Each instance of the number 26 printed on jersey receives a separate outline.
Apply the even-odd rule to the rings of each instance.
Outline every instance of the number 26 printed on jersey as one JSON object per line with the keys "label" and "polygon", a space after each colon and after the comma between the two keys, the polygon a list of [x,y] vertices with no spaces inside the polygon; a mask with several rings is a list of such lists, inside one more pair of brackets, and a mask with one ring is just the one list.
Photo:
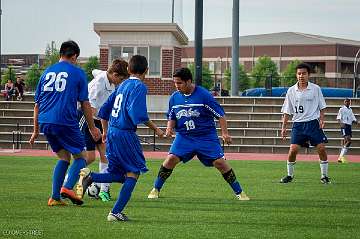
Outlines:
{"label": "number 26 printed on jersey", "polygon": [[61,92],[65,90],[66,84],[66,80],[68,76],[68,73],[66,72],[60,72],[57,74],[54,72],[50,72],[46,74],[45,79],[47,82],[44,86],[44,91],[51,91],[51,93],[54,89],[54,87],[56,91]]}

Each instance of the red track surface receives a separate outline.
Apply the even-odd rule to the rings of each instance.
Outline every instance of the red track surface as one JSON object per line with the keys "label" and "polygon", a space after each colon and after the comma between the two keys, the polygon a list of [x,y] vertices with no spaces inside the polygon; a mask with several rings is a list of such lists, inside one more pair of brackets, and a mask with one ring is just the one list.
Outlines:
{"label": "red track surface", "polygon": [[[226,153],[225,155],[228,160],[268,160],[277,161],[275,160],[286,161],[287,159],[287,154],[279,154],[257,153]],[[18,152],[14,152],[10,149],[4,150],[6,149],[0,149],[0,156],[40,156],[53,157],[56,155],[52,151],[44,150],[22,150]],[[163,159],[167,156],[167,152],[144,152],[145,158],[150,159]],[[296,160],[305,161],[317,161],[319,157],[315,154],[299,154]],[[360,162],[360,155],[348,155],[347,157],[350,162]],[[336,162],[339,155],[329,155],[328,158],[330,162]]]}

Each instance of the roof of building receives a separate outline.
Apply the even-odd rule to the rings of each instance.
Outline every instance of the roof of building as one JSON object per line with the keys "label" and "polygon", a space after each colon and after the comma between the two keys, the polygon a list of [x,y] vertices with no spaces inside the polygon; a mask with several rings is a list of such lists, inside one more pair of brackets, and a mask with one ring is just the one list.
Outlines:
{"label": "roof of building", "polygon": [[94,23],[94,31],[100,36],[100,32],[171,32],[179,42],[185,46],[188,42],[188,38],[181,28],[175,23]]}
{"label": "roof of building", "polygon": [[[240,36],[240,46],[245,46],[284,45],[325,45],[334,44],[355,45],[360,46],[360,41],[338,38],[322,36],[296,32],[280,32],[278,33],[262,34],[256,35]],[[232,46],[232,37],[228,37],[226,38],[203,39],[203,47],[213,47]],[[194,47],[194,41],[189,41],[187,47]]]}

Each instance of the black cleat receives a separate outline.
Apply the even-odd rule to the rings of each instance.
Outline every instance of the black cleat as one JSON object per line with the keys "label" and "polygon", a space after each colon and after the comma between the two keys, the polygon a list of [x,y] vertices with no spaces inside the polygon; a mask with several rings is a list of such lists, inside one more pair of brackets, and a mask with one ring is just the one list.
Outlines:
{"label": "black cleat", "polygon": [[322,182],[320,183],[326,184],[330,184],[331,182],[329,177],[325,176],[324,176],[322,177],[321,177],[320,181]]}
{"label": "black cleat", "polygon": [[292,182],[293,178],[294,177],[288,176],[283,177],[280,181],[280,183],[287,183]]}

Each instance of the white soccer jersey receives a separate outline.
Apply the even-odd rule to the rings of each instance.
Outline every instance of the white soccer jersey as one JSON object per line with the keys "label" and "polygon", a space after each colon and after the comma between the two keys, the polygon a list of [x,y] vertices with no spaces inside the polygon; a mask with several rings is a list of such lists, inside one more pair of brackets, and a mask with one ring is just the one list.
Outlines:
{"label": "white soccer jersey", "polygon": [[353,121],[357,121],[355,116],[351,108],[349,106],[349,108],[344,105],[339,109],[339,111],[337,116],[337,120],[340,120],[341,123],[349,125],[352,125]]}
{"label": "white soccer jersey", "polygon": [[[107,72],[105,71],[93,70],[93,74],[95,78],[88,84],[89,97],[89,101],[92,107],[96,109],[96,116],[97,116],[101,107],[106,101],[110,95],[114,92],[115,88],[115,85],[111,84],[110,83],[107,77]],[[94,118],[98,119],[100,118],[96,117]]]}
{"label": "white soccer jersey", "polygon": [[293,86],[288,89],[284,103],[282,107],[281,112],[286,114],[293,115],[292,122],[307,122],[315,119],[319,119],[320,115],[320,110],[326,108],[326,104],[323,95],[319,86],[308,81],[308,87],[304,90],[300,91],[297,83]]}

